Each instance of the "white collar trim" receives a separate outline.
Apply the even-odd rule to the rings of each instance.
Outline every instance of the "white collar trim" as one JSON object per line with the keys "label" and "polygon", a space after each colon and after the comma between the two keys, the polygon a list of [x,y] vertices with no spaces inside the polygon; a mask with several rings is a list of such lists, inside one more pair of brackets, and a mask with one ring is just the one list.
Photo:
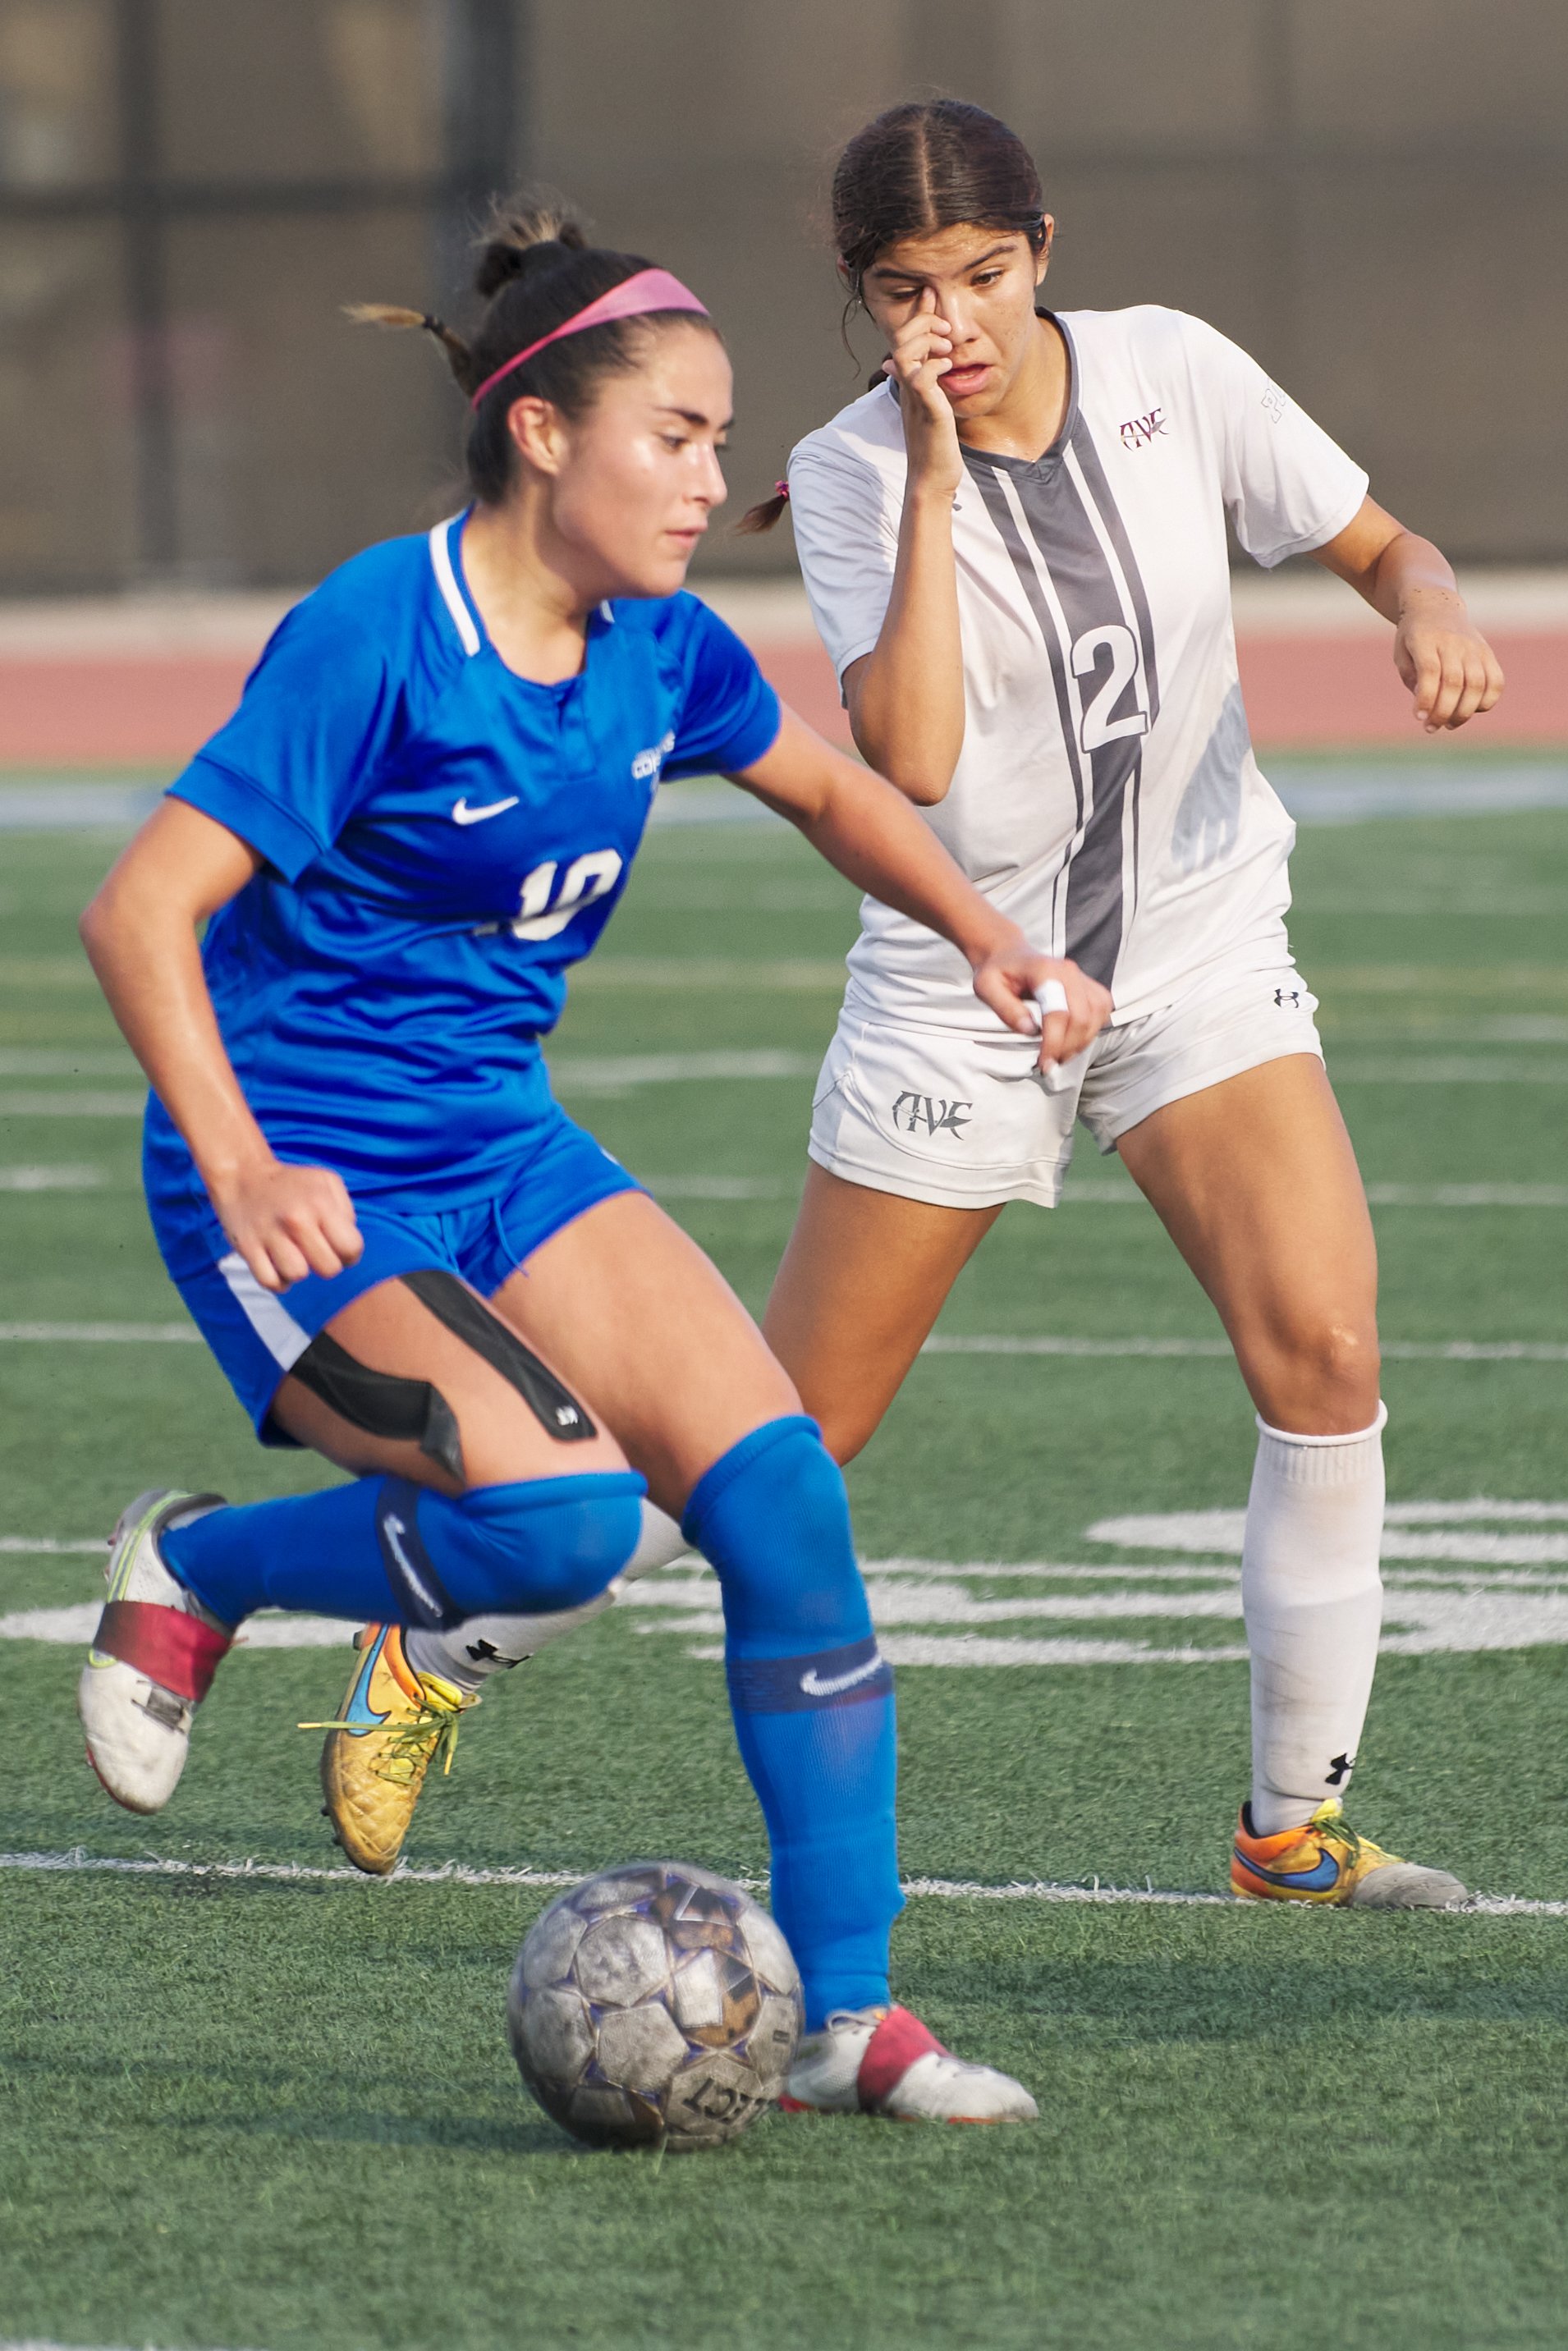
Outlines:
{"label": "white collar trim", "polygon": [[452,558],[449,535],[456,517],[440,522],[429,532],[428,540],[432,564],[438,588],[454,623],[466,656],[473,657],[482,650],[482,639],[474,616],[459,586]]}

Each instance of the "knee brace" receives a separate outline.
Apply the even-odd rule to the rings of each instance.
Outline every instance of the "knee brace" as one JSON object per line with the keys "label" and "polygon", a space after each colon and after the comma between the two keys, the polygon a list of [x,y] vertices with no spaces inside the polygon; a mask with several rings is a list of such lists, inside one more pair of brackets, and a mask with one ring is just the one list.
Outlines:
{"label": "knee brace", "polygon": [[409,1624],[437,1630],[486,1614],[543,1614],[580,1606],[603,1591],[630,1558],[639,1540],[644,1479],[627,1470],[484,1487],[451,1499],[393,1478],[382,1479],[374,1514],[383,1569]]}

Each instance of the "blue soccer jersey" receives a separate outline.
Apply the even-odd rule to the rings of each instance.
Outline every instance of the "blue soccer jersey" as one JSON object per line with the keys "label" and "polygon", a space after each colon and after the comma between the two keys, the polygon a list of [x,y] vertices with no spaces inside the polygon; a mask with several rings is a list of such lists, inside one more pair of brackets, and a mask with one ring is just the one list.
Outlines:
{"label": "blue soccer jersey", "polygon": [[[246,840],[266,862],[207,929],[203,960],[221,1032],[246,1099],[280,1157],[328,1161],[359,1191],[406,1189],[436,1181],[448,1200],[483,1197],[552,1108],[538,1043],[562,1011],[568,967],[591,951],[622,893],[661,777],[747,768],[771,747],[780,724],[778,700],[740,641],[693,595],[602,605],[590,620],[582,671],[548,685],[516,675],[491,645],[462,574],[462,519],[369,549],[341,567],[282,621],[248,682],[239,708],[170,789]],[[173,1144],[166,1117],[154,1104],[149,1142]]]}

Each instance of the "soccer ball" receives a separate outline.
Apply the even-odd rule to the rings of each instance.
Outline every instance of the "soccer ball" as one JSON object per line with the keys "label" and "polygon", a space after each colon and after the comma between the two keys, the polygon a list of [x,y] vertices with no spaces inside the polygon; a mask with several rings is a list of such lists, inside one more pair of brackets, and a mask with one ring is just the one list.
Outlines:
{"label": "soccer ball", "polygon": [[508,1995],[508,2034],[523,2079],[546,2111],[578,2137],[597,2147],[663,2145],[674,2150],[709,2147],[734,2137],[780,2094],[792,2060],[803,2016],[799,1972],[775,1920],[735,1884],[708,1871],[674,1862],[640,1862],[596,1875],[552,1902],[531,1928],[513,1969]]}

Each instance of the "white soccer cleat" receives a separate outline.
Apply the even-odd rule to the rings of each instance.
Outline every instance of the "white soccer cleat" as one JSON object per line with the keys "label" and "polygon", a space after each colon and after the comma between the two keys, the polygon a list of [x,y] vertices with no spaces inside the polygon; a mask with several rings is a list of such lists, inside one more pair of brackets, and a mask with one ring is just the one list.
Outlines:
{"label": "white soccer cleat", "polygon": [[1021,2085],[997,2070],[957,2060],[909,2010],[898,2006],[832,2013],[823,2030],[800,2041],[780,2104],[786,2110],[865,2114],[895,2120],[977,2124],[1038,2119],[1037,2103]]}
{"label": "white soccer cleat", "polygon": [[155,1813],[169,1801],[184,1766],[193,1717],[234,1635],[182,1586],[161,1558],[157,1538],[173,1522],[222,1506],[222,1498],[155,1489],[141,1495],[123,1511],[110,1540],[108,1598],[78,1687],[78,1713],[86,1734],[88,1760],[106,1792],[120,1804],[141,1814]]}

